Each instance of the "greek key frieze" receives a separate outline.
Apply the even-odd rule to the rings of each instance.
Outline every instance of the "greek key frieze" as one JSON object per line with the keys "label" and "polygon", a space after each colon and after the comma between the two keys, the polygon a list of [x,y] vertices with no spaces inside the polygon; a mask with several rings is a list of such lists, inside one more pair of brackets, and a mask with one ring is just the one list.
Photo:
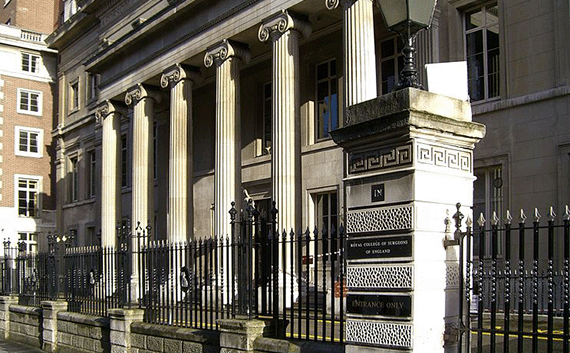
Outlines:
{"label": "greek key frieze", "polygon": [[471,152],[446,148],[438,146],[423,144],[417,144],[417,159],[418,163],[434,165],[435,166],[442,167],[470,172],[472,172],[472,156]]}
{"label": "greek key frieze", "polygon": [[410,143],[405,145],[378,150],[368,151],[363,153],[351,154],[349,157],[349,173],[356,173],[373,170],[378,170],[411,164],[413,160],[413,153],[412,144]]}

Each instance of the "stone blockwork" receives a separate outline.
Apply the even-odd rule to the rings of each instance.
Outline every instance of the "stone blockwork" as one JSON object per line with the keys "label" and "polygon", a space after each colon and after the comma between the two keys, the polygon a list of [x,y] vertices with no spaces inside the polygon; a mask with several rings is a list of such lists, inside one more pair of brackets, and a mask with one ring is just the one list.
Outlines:
{"label": "stone blockwork", "polygon": [[108,318],[92,316],[68,312],[60,312],[57,316],[57,326],[58,330],[57,335],[58,340],[57,351],[61,353],[83,353],[87,352],[106,353],[111,351],[109,338],[110,334],[110,324]]}
{"label": "stone blockwork", "polygon": [[35,347],[42,347],[43,341],[42,337],[43,323],[43,317],[41,308],[16,305],[10,305],[10,339],[25,343]]}
{"label": "stone blockwork", "polygon": [[140,323],[133,323],[131,326],[131,348],[133,353],[148,353],[152,352],[165,353],[192,353],[219,352],[219,335],[217,332],[183,328],[179,328],[152,324]]}

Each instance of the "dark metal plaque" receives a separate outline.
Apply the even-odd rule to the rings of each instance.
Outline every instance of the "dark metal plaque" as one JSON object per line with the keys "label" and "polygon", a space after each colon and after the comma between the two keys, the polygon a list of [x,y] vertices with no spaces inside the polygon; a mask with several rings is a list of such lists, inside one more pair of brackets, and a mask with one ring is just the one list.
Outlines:
{"label": "dark metal plaque", "polygon": [[349,260],[368,259],[412,258],[412,235],[404,235],[402,236],[376,237],[372,238],[349,238],[347,241],[347,257]]}
{"label": "dark metal plaque", "polygon": [[410,318],[412,314],[412,300],[411,295],[398,295],[376,294],[348,294],[347,299],[347,312],[351,314],[357,314],[369,316],[378,316],[402,318]]}
{"label": "dark metal plaque", "polygon": [[385,184],[378,184],[376,185],[372,185],[371,188],[371,202],[376,202],[385,201]]}

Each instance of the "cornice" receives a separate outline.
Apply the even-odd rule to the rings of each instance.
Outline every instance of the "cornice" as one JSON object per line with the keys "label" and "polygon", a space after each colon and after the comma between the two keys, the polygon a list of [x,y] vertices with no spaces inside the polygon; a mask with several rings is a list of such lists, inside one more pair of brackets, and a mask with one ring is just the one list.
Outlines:
{"label": "cornice", "polygon": [[301,16],[290,12],[286,10],[282,10],[281,12],[263,21],[263,22],[258,31],[258,37],[260,41],[265,42],[273,35],[280,35],[290,30],[294,30],[301,33],[305,38],[309,37],[311,30],[311,24]]}
{"label": "cornice", "polygon": [[182,80],[187,79],[193,82],[199,80],[201,76],[198,68],[192,66],[181,64],[175,64],[166,69],[163,73],[161,77],[160,82],[162,88],[166,88],[170,85],[174,85]]}
{"label": "cornice", "polygon": [[250,52],[246,44],[245,44],[225,39],[217,44],[207,49],[204,59],[204,65],[207,67],[211,67],[215,62],[219,64],[231,57],[235,57],[241,59],[245,63],[249,62],[250,58]]}

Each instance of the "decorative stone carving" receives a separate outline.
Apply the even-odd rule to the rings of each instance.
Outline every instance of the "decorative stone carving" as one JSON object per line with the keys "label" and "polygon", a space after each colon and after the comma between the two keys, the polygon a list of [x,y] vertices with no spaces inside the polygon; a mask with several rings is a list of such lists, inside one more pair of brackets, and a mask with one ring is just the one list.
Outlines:
{"label": "decorative stone carving", "polygon": [[163,73],[160,80],[160,84],[162,88],[166,88],[170,85],[178,82],[183,79],[189,79],[195,81],[200,78],[200,72],[198,68],[182,64],[175,64],[166,69]]}
{"label": "decorative stone carving", "polygon": [[411,142],[405,145],[370,151],[362,153],[354,154],[349,154],[349,173],[356,173],[373,170],[380,170],[399,166],[410,165],[413,161],[413,151],[412,144]]}
{"label": "decorative stone carving", "polygon": [[358,320],[346,320],[346,340],[349,342],[363,343],[390,347],[412,349],[412,324],[405,324],[385,322]]}
{"label": "decorative stone carving", "polygon": [[159,104],[162,99],[162,95],[161,93],[150,88],[145,85],[141,84],[137,84],[126,91],[125,98],[125,103],[128,105],[135,104],[140,100],[144,98],[152,98]]}
{"label": "decorative stone carving", "polygon": [[231,57],[235,57],[241,59],[245,63],[249,62],[250,58],[250,52],[245,44],[225,39],[219,43],[209,48],[206,53],[204,59],[204,64],[206,67],[210,67],[216,62],[222,62],[226,60]]}
{"label": "decorative stone carving", "polygon": [[263,22],[258,31],[258,37],[260,41],[265,42],[273,35],[279,36],[284,33],[290,30],[294,30],[301,33],[306,38],[311,34],[311,26],[307,21],[300,19],[298,15],[293,15],[284,9],[282,12]]}
{"label": "decorative stone carving", "polygon": [[348,234],[382,231],[403,230],[412,229],[413,223],[413,206],[409,205],[403,206],[385,207],[376,209],[360,211],[355,211],[347,213],[347,225],[346,229]]}
{"label": "decorative stone carving", "polygon": [[347,286],[350,288],[358,288],[403,289],[412,289],[413,283],[413,269],[412,265],[367,265],[365,266],[349,266],[347,269]]}
{"label": "decorative stone carving", "polygon": [[440,167],[446,167],[452,169],[456,169],[468,172],[472,172],[472,153],[467,151],[457,150],[431,145],[417,143],[417,159],[419,163],[425,164],[429,164]]}

